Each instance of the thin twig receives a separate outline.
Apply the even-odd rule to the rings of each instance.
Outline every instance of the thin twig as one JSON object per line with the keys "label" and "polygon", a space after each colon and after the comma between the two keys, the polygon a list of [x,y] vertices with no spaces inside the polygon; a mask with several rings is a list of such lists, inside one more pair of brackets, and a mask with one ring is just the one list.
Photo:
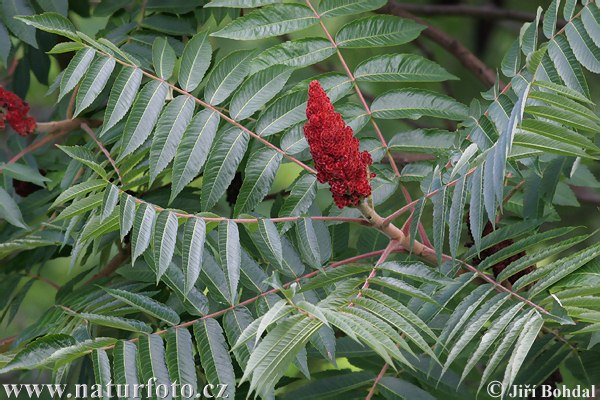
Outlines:
{"label": "thin twig", "polygon": [[109,161],[117,175],[120,183],[124,181],[123,180],[119,170],[115,162],[108,151],[104,146],[99,140],[91,128],[90,128],[85,122],[81,124],[81,128],[91,137],[104,154]]}
{"label": "thin twig", "polygon": [[128,248],[123,248],[118,250],[119,251],[104,268],[87,280],[83,285],[87,285],[96,281],[101,278],[108,277],[129,259],[129,253]]}
{"label": "thin twig", "polygon": [[521,181],[510,190],[504,198],[502,203],[505,204],[524,186],[525,182],[524,180],[522,181]]}
{"label": "thin twig", "polygon": [[365,400],[371,400],[371,399],[380,380],[382,379],[389,367],[389,363],[385,363],[384,365],[375,379],[366,397],[365,396]]}
{"label": "thin twig", "polygon": [[38,122],[36,125],[35,134],[46,133],[51,133],[60,130],[64,130],[71,131],[79,128],[82,123],[86,122],[89,126],[94,127],[100,126],[102,122],[101,120],[90,120],[77,118],[75,119],[67,119],[58,121],[42,122]]}
{"label": "thin twig", "polygon": [[[20,159],[27,154],[36,150],[53,141],[58,139],[63,136],[69,132],[68,130],[64,130],[53,134],[50,134],[35,142],[34,142],[22,150],[8,161],[7,164],[14,164]],[[0,167],[0,174],[4,168]]]}
{"label": "thin twig", "polygon": [[72,119],[74,114],[73,110],[75,102],[79,87],[79,85],[77,85],[73,91],[71,95],[66,114],[67,119]]}
{"label": "thin twig", "polygon": [[[536,20],[536,15],[532,13],[521,11],[506,9],[494,6],[476,6],[464,4],[454,4],[450,5],[434,4],[418,4],[398,3],[398,6],[407,11],[417,15],[432,16],[448,16],[471,17],[475,17],[488,20],[497,20],[502,19],[509,20],[513,20],[521,22],[530,22]],[[567,23],[564,19],[558,19],[557,24],[560,28]]]}
{"label": "thin twig", "polygon": [[[77,119],[73,120],[65,120],[42,123],[36,123],[36,133],[49,133],[38,141],[32,143],[10,159],[6,164],[11,164],[15,163],[25,155],[38,149],[49,143],[58,139],[78,127],[84,120]],[[89,121],[89,123],[95,126],[98,121]],[[0,174],[4,169],[0,167]]]}
{"label": "thin twig", "polygon": [[600,205],[600,195],[597,191],[592,189],[593,188],[571,185],[570,186],[579,201],[585,202],[597,205]]}
{"label": "thin twig", "polygon": [[25,274],[25,276],[45,283],[57,290],[61,289],[60,288],[60,285],[57,284],[51,280],[38,274],[39,275]]}

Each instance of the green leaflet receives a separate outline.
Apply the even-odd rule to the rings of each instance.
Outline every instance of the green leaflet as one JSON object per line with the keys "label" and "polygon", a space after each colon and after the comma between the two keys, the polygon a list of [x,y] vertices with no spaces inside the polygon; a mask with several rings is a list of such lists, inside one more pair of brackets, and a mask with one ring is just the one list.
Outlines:
{"label": "green leaflet", "polygon": [[313,225],[313,221],[309,218],[301,218],[296,221],[295,227],[298,246],[304,259],[311,267],[319,269],[321,268],[321,257],[318,238]]}
{"label": "green leaflet", "polygon": [[121,241],[128,234],[132,227],[134,222],[136,208],[135,201],[133,197],[123,192],[120,195],[120,221],[119,219],[120,227],[120,231]]}
{"label": "green leaflet", "polygon": [[184,293],[187,294],[194,286],[200,274],[201,269],[205,238],[206,232],[206,228],[204,220],[197,218],[188,218],[184,226],[182,256],[182,266],[185,282]]}
{"label": "green leaflet", "polygon": [[61,212],[54,220],[56,222],[62,220],[66,220],[100,207],[103,201],[104,195],[103,193],[96,193],[82,199],[74,201],[74,202],[63,210]]}
{"label": "green leaflet", "polygon": [[36,48],[38,48],[36,37],[36,32],[33,26],[28,26],[25,21],[16,19],[15,16],[32,16],[35,12],[30,5],[29,2],[19,1],[3,1],[0,5],[2,8],[2,12],[3,16],[2,21],[8,29],[26,43]]}
{"label": "green leaflet", "polygon": [[600,118],[591,110],[586,106],[581,104],[562,95],[556,93],[541,91],[535,91],[529,93],[529,98],[532,98],[544,101],[548,104],[557,106],[592,120],[598,121]]}
{"label": "green leaflet", "polygon": [[[297,179],[292,188],[290,194],[285,201],[279,212],[279,217],[289,217],[300,216],[306,212],[313,202],[316,196],[316,177],[312,174],[303,174]],[[290,223],[286,223],[281,226],[280,231],[281,234],[288,230],[291,225]]]}
{"label": "green leaflet", "polygon": [[505,371],[502,387],[502,394],[504,394],[506,389],[504,388],[509,388],[513,383],[519,370],[544,323],[543,319],[536,311],[528,321],[519,335]]}
{"label": "green leaflet", "polygon": [[0,169],[4,175],[10,176],[19,180],[26,182],[30,182],[42,187],[45,187],[45,183],[51,180],[40,174],[38,170],[31,167],[27,165],[14,162],[9,164],[5,163],[0,163]]}
{"label": "green leaflet", "polygon": [[117,161],[123,160],[124,157],[130,154],[143,144],[149,136],[157,121],[163,106],[167,93],[168,87],[166,83],[154,80],[152,80],[144,86],[137,96],[124,128],[121,150]]}
{"label": "green leaflet", "polygon": [[8,59],[12,47],[12,43],[10,39],[9,33],[5,25],[1,23],[0,28],[0,61],[4,66],[8,65]]}
{"label": "green leaflet", "polygon": [[[600,245],[596,244],[591,246],[572,255],[553,262],[539,270],[539,274],[543,274],[541,278],[529,291],[530,296],[537,294],[546,289],[558,281],[597,257],[600,252]],[[520,279],[516,283],[515,290],[522,287],[526,284],[528,279]],[[539,277],[538,273],[534,273],[531,277]],[[527,278],[530,276],[526,275],[522,278]]]}
{"label": "green leaflet", "polygon": [[73,90],[87,71],[95,55],[95,51],[90,48],[84,48],[77,52],[63,73],[60,85],[59,100],[66,94]]}
{"label": "green leaflet", "polygon": [[[150,243],[153,226],[156,212],[152,206],[147,203],[141,203],[137,209],[135,215],[131,239],[132,247],[132,264],[135,264],[135,260],[146,250]],[[162,275],[157,273],[158,276]]]}
{"label": "green leaflet", "polygon": [[566,109],[553,106],[537,105],[525,106],[525,112],[535,116],[537,116],[551,120],[565,125],[570,127],[592,133],[597,132],[600,128],[600,126],[596,120],[592,120],[579,114]]}
{"label": "green leaflet", "polygon": [[83,110],[90,106],[96,98],[102,91],[108,81],[115,66],[115,61],[112,57],[97,56],[89,68],[78,90],[75,102],[76,106],[73,118],[80,114]]}
{"label": "green leaflet", "polygon": [[317,10],[321,17],[322,18],[327,18],[358,14],[364,12],[378,9],[382,7],[386,4],[386,0],[324,0],[319,3]]}
{"label": "green leaflet", "polygon": [[317,22],[317,18],[309,7],[299,4],[276,4],[263,7],[233,21],[224,28],[210,35],[213,36],[239,40],[251,40],[264,38],[281,35],[308,27]]}
{"label": "green leaflet", "polygon": [[101,222],[110,216],[113,212],[117,205],[119,198],[119,191],[117,187],[112,184],[108,184],[108,185],[105,191],[105,195],[102,203],[101,218],[100,222]]}
{"label": "green leaflet", "polygon": [[299,123],[306,120],[307,90],[299,90],[284,95],[271,102],[260,115],[255,128],[255,132],[259,135],[263,137],[269,136],[297,124],[301,127]]}
{"label": "green leaflet", "polygon": [[[92,362],[94,371],[95,383],[102,385],[107,385],[112,382],[110,364],[108,356],[105,350],[101,349],[97,349],[92,352]],[[108,393],[103,396],[104,400],[109,400]]]}
{"label": "green leaflet", "polygon": [[106,180],[108,180],[108,176],[105,170],[97,161],[96,154],[92,153],[88,148],[80,146],[64,146],[56,145],[60,149],[72,158],[80,162],[90,168],[95,172],[101,177]]}
{"label": "green leaflet", "polygon": [[[113,362],[114,384],[125,384],[132,386],[139,383],[138,377],[137,354],[137,348],[135,344],[127,341],[118,341],[115,346],[113,352]],[[132,397],[127,398],[132,400]]]}
{"label": "green leaflet", "polygon": [[179,74],[179,82],[182,89],[188,92],[193,91],[198,86],[205,74],[210,64],[212,49],[206,33],[200,32],[192,37],[185,46],[181,60],[181,64]]}
{"label": "green leaflet", "polygon": [[400,379],[400,378],[388,375],[381,378],[378,384],[381,392],[385,399],[393,400],[398,398],[432,400],[435,398],[422,388],[408,381]]}
{"label": "green leaflet", "polygon": [[28,369],[43,365],[50,356],[61,349],[72,345],[76,342],[71,336],[64,334],[52,334],[37,339],[19,352],[7,365],[0,369],[0,373],[3,374],[20,369]]}
{"label": "green leaflet", "polygon": [[[341,398],[341,396],[360,394],[361,390],[369,388],[375,378],[375,374],[369,371],[348,372],[345,370],[332,376],[321,376],[317,379],[307,383],[297,388],[293,388],[282,395],[282,399],[287,400],[303,400],[325,398]],[[381,384],[382,379],[379,384],[380,390],[383,386]],[[415,398],[408,395],[406,398]],[[356,346],[363,347],[358,344]]]}
{"label": "green leaflet", "polygon": [[152,139],[152,143],[150,151],[150,184],[154,181],[160,172],[162,172],[176,155],[176,151],[186,129],[192,118],[195,103],[192,96],[178,96],[165,107],[159,119]]}
{"label": "green leaflet", "polygon": [[565,3],[563,9],[563,15],[564,19],[568,21],[572,19],[577,5],[577,1],[575,0],[565,0]]}
{"label": "green leaflet", "polygon": [[557,140],[526,132],[523,132],[515,134],[513,142],[515,146],[521,146],[543,151],[546,153],[553,153],[563,155],[587,158],[598,158],[588,154],[578,146],[570,144]]}
{"label": "green leaflet", "polygon": [[565,26],[565,32],[574,54],[577,59],[585,68],[594,73],[600,73],[600,50],[588,33],[583,23],[580,19],[575,19]]}
{"label": "green leaflet", "polygon": [[205,169],[201,197],[201,206],[203,211],[209,211],[217,202],[225,192],[227,188],[233,179],[236,171],[246,151],[249,140],[249,135],[241,129],[236,127],[230,127],[221,131],[216,139],[208,157]]}
{"label": "green leaflet", "polygon": [[11,224],[15,226],[21,228],[26,229],[28,228],[25,222],[24,222],[22,214],[17,204],[13,198],[0,186],[0,218],[4,219]]}
{"label": "green leaflet", "polygon": [[294,69],[283,65],[274,65],[252,75],[246,79],[232,97],[230,107],[230,114],[233,119],[237,121],[242,120],[249,117],[261,107],[279,93],[289,78]]}
{"label": "green leaflet", "polygon": [[[21,15],[20,17],[14,18],[26,24],[47,32],[54,33],[58,35],[64,36],[75,41],[79,41],[75,26],[65,17],[55,12],[46,12],[38,15],[22,16],[27,14],[27,8],[21,8],[16,15]],[[31,43],[29,40],[29,28],[23,32],[23,36],[21,36],[20,32],[14,32],[25,41],[36,47],[35,42],[35,34]],[[11,26],[17,22],[8,22],[9,27],[14,30]],[[6,12],[6,8],[4,10],[7,15],[8,19],[12,19],[10,14]],[[20,2],[7,2],[7,6],[11,3],[17,4]]]}
{"label": "green leaflet", "polygon": [[224,272],[225,265],[220,266],[210,252],[204,252],[203,256],[201,273],[200,278],[204,285],[207,287],[212,298],[221,303],[230,304],[232,296],[229,287],[229,281]]}
{"label": "green leaflet", "polygon": [[322,38],[303,38],[298,40],[288,41],[269,48],[262,52],[252,59],[251,64],[251,70],[253,73],[276,64],[281,64],[297,68],[308,66],[324,60],[335,54],[335,50],[328,39]]}
{"label": "green leaflet", "polygon": [[224,394],[231,398],[235,398],[236,380],[232,362],[224,335],[220,325],[215,319],[208,318],[198,321],[194,326],[194,335],[196,339],[198,352],[200,356],[201,364],[206,374],[207,379],[215,384],[223,384],[227,386],[227,392]]}
{"label": "green leaflet", "polygon": [[172,75],[175,64],[176,58],[175,52],[164,37],[157,37],[154,41],[152,47],[152,59],[155,71],[158,77],[164,80],[168,80]]}
{"label": "green leaflet", "polygon": [[418,129],[399,133],[393,136],[389,143],[390,151],[425,153],[444,153],[448,151],[453,147],[456,140],[456,134],[440,129]]}
{"label": "green leaflet", "polygon": [[457,79],[459,79],[448,72],[438,64],[418,55],[410,54],[392,54],[376,56],[365,61],[358,65],[354,72],[355,78],[360,81],[383,82],[434,82]]}
{"label": "green leaflet", "polygon": [[520,129],[528,132],[532,132],[536,134],[545,136],[549,138],[573,145],[579,146],[589,150],[599,151],[597,146],[592,141],[580,134],[561,125],[541,120],[526,119],[521,122]]}
{"label": "green leaflet", "polygon": [[91,353],[95,350],[104,348],[105,347],[113,345],[116,341],[116,339],[99,337],[98,338],[83,340],[77,343],[58,350],[44,360],[44,364],[53,364],[57,368],[70,363],[82,357]]}
{"label": "green leaflet", "polygon": [[219,122],[219,114],[210,110],[203,110],[195,115],[183,134],[183,136],[177,148],[173,164],[172,183],[170,202],[178,195],[189,182],[193,180],[200,171],[209,153],[209,150],[215,136]]}
{"label": "green leaflet", "polygon": [[186,328],[172,328],[167,331],[166,338],[167,343],[166,348],[166,361],[168,368],[170,377],[172,382],[176,382],[181,385],[188,385],[192,390],[192,394],[190,397],[180,396],[183,398],[195,399],[194,395],[198,390],[197,384],[196,367],[194,360],[194,356],[192,338],[189,332]]}
{"label": "green leaflet", "polygon": [[281,264],[283,260],[283,251],[281,239],[275,225],[271,220],[267,219],[258,219],[258,232],[260,236],[262,243],[264,243],[269,251],[269,254],[272,255],[277,263]]}
{"label": "green leaflet", "polygon": [[532,53],[537,50],[538,38],[538,29],[542,8],[538,7],[534,21],[524,24],[521,31],[519,39],[520,43],[521,49],[526,56]]}
{"label": "green leaflet", "polygon": [[600,27],[598,26],[598,22],[600,19],[600,13],[598,9],[590,5],[582,10],[581,19],[585,28],[589,35],[596,45],[596,46],[600,45],[600,38],[598,35],[600,32]]}
{"label": "green leaflet", "polygon": [[259,204],[269,191],[279,168],[282,157],[281,153],[271,148],[260,148],[250,156],[244,174],[244,180],[235,204],[234,215],[238,215],[242,213],[252,211],[257,204]]}
{"label": "green leaflet", "polygon": [[78,241],[85,242],[89,240],[95,239],[101,236],[119,229],[119,217],[117,212],[113,212],[105,221],[101,222],[99,217],[96,215],[91,216],[86,224],[82,230],[80,236],[78,237]]}
{"label": "green leaflet", "polygon": [[441,172],[437,166],[433,174],[431,191],[438,190],[436,194],[431,197],[431,201],[433,205],[433,245],[436,251],[437,261],[440,266],[442,263],[442,255],[444,242],[447,210],[447,192],[446,187],[442,185],[442,181]]}
{"label": "green leaflet", "polygon": [[385,93],[376,98],[371,107],[374,118],[391,119],[403,118],[416,119],[426,116],[455,120],[462,120],[466,118],[468,114],[468,108],[451,98],[431,91],[420,89],[396,89]]}
{"label": "green leaflet", "polygon": [[[171,391],[171,383],[165,359],[165,350],[162,338],[158,335],[153,334],[149,335],[141,335],[139,340],[138,349],[138,362],[141,380],[143,382],[147,382],[151,379],[155,380],[155,385],[166,385],[168,393],[166,399],[171,399],[173,394]],[[150,398],[158,400],[155,395]]]}
{"label": "green leaflet", "polygon": [[449,225],[449,238],[450,250],[452,257],[456,257],[461,236],[461,229],[463,221],[463,214],[465,206],[467,193],[466,186],[467,179],[466,176],[459,180],[454,189],[451,202],[448,225]]}
{"label": "green leaflet", "polygon": [[[318,320],[301,317],[288,319],[275,327],[260,343],[252,353],[245,369],[245,373],[242,378],[242,382],[250,379],[250,390],[264,397],[268,395],[277,381],[281,378],[288,366],[304,346],[312,335],[321,327],[322,323]],[[267,357],[268,354],[278,354],[278,357]]]}
{"label": "green leaflet", "polygon": [[521,68],[521,50],[519,40],[515,40],[509,50],[505,55],[502,61],[501,69],[504,75],[508,77],[513,77],[518,74]]}
{"label": "green leaflet", "polygon": [[559,35],[549,42],[548,47],[548,53],[565,85],[571,89],[578,91],[587,97],[589,97],[589,91],[582,69],[568,43],[564,37]]}
{"label": "green leaflet", "polygon": [[218,237],[219,254],[222,262],[226,268],[227,274],[227,280],[229,284],[230,301],[233,305],[237,296],[237,289],[240,277],[241,257],[241,251],[238,228],[236,223],[230,220],[219,222]]}
{"label": "green leaflet", "polygon": [[469,372],[476,364],[491,346],[493,345],[495,341],[500,339],[500,336],[510,322],[516,319],[517,314],[523,307],[525,303],[518,303],[498,317],[495,321],[491,322],[490,326],[482,337],[477,349],[470,356],[461,376],[461,383]]}
{"label": "green leaflet", "polygon": [[152,328],[144,322],[127,318],[110,316],[88,313],[76,313],[69,311],[67,313],[72,316],[77,318],[86,320],[93,324],[103,326],[114,328],[127,331],[139,332],[152,333]]}
{"label": "green leaflet", "polygon": [[90,179],[88,180],[70,187],[66,190],[60,193],[50,207],[53,208],[64,203],[86,194],[106,187],[106,181],[99,179]]}
{"label": "green leaflet", "polygon": [[378,15],[354,20],[343,26],[338,32],[335,37],[335,41],[339,47],[357,48],[390,46],[403,44],[411,41],[418,37],[420,33],[425,27],[411,20],[405,19],[390,15]]}
{"label": "green leaflet", "polygon": [[175,214],[167,210],[163,210],[157,217],[153,228],[153,232],[152,236],[153,240],[153,246],[152,244],[154,262],[157,267],[157,275],[156,279],[158,283],[170,264],[174,253],[178,227],[178,220]]}
{"label": "green leaflet", "polygon": [[280,3],[282,0],[213,0],[205,5],[204,7],[220,7],[243,8],[254,8],[259,7],[265,5],[276,3]]}
{"label": "green leaflet", "polygon": [[[461,335],[451,347],[447,358],[444,364],[443,372],[445,372],[453,362],[465,348],[475,337],[493,315],[497,312],[507,299],[507,293],[499,293],[484,304],[473,316],[466,324],[466,329],[464,329]],[[449,343],[447,343],[445,347],[449,347]]]}
{"label": "green leaflet", "polygon": [[239,86],[250,71],[250,64],[248,61],[257,53],[253,50],[238,50],[229,54],[219,61],[212,70],[208,78],[204,92],[204,97],[209,104],[218,105],[227,99]]}
{"label": "green leaflet", "polygon": [[134,101],[143,75],[140,69],[136,68],[123,67],[117,77],[111,91],[105,113],[101,135],[112,127],[124,117],[130,108]]}
{"label": "green leaflet", "polygon": [[556,25],[558,9],[560,4],[560,0],[553,0],[548,8],[544,14],[543,23],[543,31],[545,36],[549,39],[554,36],[556,29]]}
{"label": "green leaflet", "polygon": [[[208,300],[205,295],[194,287],[187,293],[184,292],[185,279],[183,273],[179,267],[172,262],[163,276],[162,280],[172,291],[184,305],[186,311],[192,315],[205,315],[208,311]],[[158,272],[156,267],[150,259],[149,267],[156,273]]]}

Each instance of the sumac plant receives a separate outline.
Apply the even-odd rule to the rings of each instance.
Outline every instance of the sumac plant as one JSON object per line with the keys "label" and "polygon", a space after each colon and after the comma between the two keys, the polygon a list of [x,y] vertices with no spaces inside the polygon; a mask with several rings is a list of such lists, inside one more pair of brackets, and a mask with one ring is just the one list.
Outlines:
{"label": "sumac plant", "polygon": [[[507,397],[512,385],[587,386],[600,383],[600,274],[597,209],[583,203],[597,203],[600,118],[594,100],[600,98],[600,11],[594,0],[553,0],[523,24],[523,14],[490,7],[421,5],[381,0],[329,0],[95,1],[2,0],[1,4],[0,61],[4,66],[0,91],[0,172],[0,317],[7,332],[0,341],[0,379],[4,382],[48,382],[97,385],[124,384],[187,385],[200,395],[207,384],[225,388],[228,398],[338,399],[343,398],[466,399],[491,395]],[[499,65],[489,67],[455,38],[412,13],[459,12],[459,18],[515,18],[504,31],[512,35],[508,45],[492,48]],[[489,382],[500,381],[499,390],[489,391]],[[46,108],[38,106],[46,90]],[[33,305],[35,317],[23,314]]]}

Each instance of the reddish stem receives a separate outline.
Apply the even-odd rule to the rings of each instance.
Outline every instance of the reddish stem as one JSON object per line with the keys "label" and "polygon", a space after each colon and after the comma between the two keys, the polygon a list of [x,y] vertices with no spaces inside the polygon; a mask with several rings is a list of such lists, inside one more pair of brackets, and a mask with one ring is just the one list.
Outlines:
{"label": "reddish stem", "polygon": [[90,127],[89,127],[85,122],[81,124],[81,128],[91,137],[109,161],[117,175],[120,182],[123,182],[123,180],[119,170],[115,162],[108,151],[104,146],[99,140]]}
{"label": "reddish stem", "polygon": [[366,397],[365,396],[365,400],[370,400],[374,394],[376,388],[380,380],[382,379],[389,367],[389,363],[385,363],[384,365],[375,379]]}

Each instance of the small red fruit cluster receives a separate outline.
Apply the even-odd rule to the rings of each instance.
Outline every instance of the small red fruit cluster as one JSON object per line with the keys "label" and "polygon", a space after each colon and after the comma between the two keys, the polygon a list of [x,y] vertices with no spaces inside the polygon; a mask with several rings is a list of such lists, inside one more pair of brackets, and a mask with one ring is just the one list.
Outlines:
{"label": "small red fruit cluster", "polygon": [[[357,205],[361,199],[371,195],[371,188],[369,180],[368,166],[372,164],[372,158],[367,151],[359,152],[359,140],[353,136],[353,129],[346,125],[340,114],[336,112],[329,98],[318,81],[314,80],[310,83],[308,95],[308,103],[306,112],[308,120],[304,127],[304,134],[307,139],[317,172],[317,178],[320,183],[328,182],[336,205],[340,208]],[[371,173],[371,177],[376,175]]]}
{"label": "small red fruit cluster", "polygon": [[20,136],[26,136],[35,131],[36,123],[34,118],[28,115],[30,108],[27,102],[24,101],[14,93],[0,87],[0,129],[4,129],[6,126],[6,121]]}

